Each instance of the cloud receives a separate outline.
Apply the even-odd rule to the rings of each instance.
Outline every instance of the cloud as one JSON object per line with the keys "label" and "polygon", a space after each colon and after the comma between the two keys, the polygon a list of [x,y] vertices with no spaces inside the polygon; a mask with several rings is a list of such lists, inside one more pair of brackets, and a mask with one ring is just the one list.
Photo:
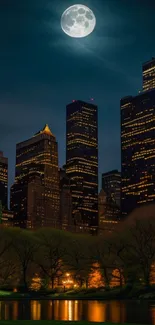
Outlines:
{"label": "cloud", "polygon": [[126,72],[116,61],[109,59],[107,53],[110,53],[110,51],[121,51],[121,47],[122,48],[132,45],[135,40],[134,36],[129,37],[124,39],[115,37],[102,36],[93,36],[87,39],[77,39],[72,38],[68,37],[61,38],[51,43],[51,47],[61,48],[67,54],[88,58],[91,58],[92,64],[97,65],[102,69],[111,71],[121,75],[127,79],[131,83],[136,85],[139,81],[139,78],[135,78],[135,76],[129,75]]}

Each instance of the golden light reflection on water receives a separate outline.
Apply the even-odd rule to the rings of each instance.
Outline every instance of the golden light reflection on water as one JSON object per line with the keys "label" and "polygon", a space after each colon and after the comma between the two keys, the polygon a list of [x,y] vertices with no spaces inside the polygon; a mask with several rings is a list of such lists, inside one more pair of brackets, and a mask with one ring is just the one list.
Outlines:
{"label": "golden light reflection on water", "polygon": [[89,301],[88,308],[88,321],[95,322],[105,322],[106,318],[106,310],[107,304],[103,304],[97,301],[91,301],[90,303]]}
{"label": "golden light reflection on water", "polygon": [[4,307],[5,315],[5,320],[9,320],[9,305],[7,304],[5,304],[5,309]]}
{"label": "golden light reflection on water", "polygon": [[124,302],[114,301],[110,302],[92,301],[75,301],[70,300],[66,301],[4,301],[0,302],[0,320],[22,320],[26,319],[39,320],[43,319],[50,320],[57,320],[72,321],[87,320],[93,322],[105,322],[120,323],[133,322],[135,321],[134,317],[133,308],[139,323],[148,323],[155,325],[155,305],[148,302],[144,302],[143,305],[130,302]]}
{"label": "golden light reflection on water", "polygon": [[111,322],[118,323],[124,323],[125,321],[125,307],[123,303],[117,302],[112,302],[114,303],[109,305],[110,308]]}
{"label": "golden light reflection on water", "polygon": [[79,303],[78,301],[74,301],[71,300],[67,301],[48,301],[47,304],[47,311],[48,319],[63,320],[68,321],[66,320],[77,321],[80,319],[79,310]]}
{"label": "golden light reflection on water", "polygon": [[30,310],[31,308],[31,319],[34,320],[40,320],[41,318],[41,303],[38,301],[31,301]]}
{"label": "golden light reflection on water", "polygon": [[13,301],[12,304],[13,312],[12,310],[13,315],[12,319],[15,320],[19,319],[18,318],[18,302],[17,301]]}

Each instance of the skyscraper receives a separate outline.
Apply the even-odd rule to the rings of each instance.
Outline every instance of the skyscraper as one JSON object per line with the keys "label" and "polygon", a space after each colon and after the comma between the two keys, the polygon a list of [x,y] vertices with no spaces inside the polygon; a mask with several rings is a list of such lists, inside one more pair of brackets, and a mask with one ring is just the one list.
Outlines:
{"label": "skyscraper", "polygon": [[8,158],[7,158],[3,156],[3,152],[0,152],[0,200],[2,205],[2,209],[7,209],[8,205]]}
{"label": "skyscraper", "polygon": [[107,196],[108,199],[112,201],[119,207],[120,207],[120,201],[121,183],[121,173],[117,170],[112,170],[112,171],[105,173],[102,174],[102,188],[105,192]]}
{"label": "skyscraper", "polygon": [[98,227],[98,121],[97,106],[92,104],[77,100],[68,105],[67,104],[66,125],[66,172],[70,180],[72,195],[73,216],[75,224],[77,222],[89,227]]}
{"label": "skyscraper", "polygon": [[[129,214],[133,209],[143,204],[150,203],[155,201],[155,125],[155,89],[144,91],[139,95],[135,97],[130,96],[126,97],[121,100],[121,161],[122,177],[121,200],[121,204],[122,216]],[[146,87],[147,82],[143,75],[143,88],[150,89],[151,85]],[[146,68],[145,71],[149,71]]]}
{"label": "skyscraper", "polygon": [[58,149],[56,139],[46,124],[45,127],[31,138],[30,139],[16,145],[16,160],[15,183],[11,189],[11,208],[14,212],[15,216],[16,224],[22,227],[31,228],[43,226],[55,226],[59,219],[60,198],[59,183],[58,160]]}
{"label": "skyscraper", "polygon": [[143,91],[145,91],[155,89],[155,59],[153,56],[152,60],[149,61],[143,64]]}
{"label": "skyscraper", "polygon": [[70,186],[70,181],[66,174],[66,172],[65,168],[61,168],[59,171],[60,179],[60,224],[62,229],[67,230],[72,230],[72,224],[73,226],[72,217],[72,198]]}
{"label": "skyscraper", "polygon": [[120,210],[118,206],[113,202],[114,203],[109,202],[106,192],[102,189],[101,190],[98,196],[98,200],[99,218],[99,233],[101,234],[105,231],[113,231],[118,224],[119,222],[119,218]]}

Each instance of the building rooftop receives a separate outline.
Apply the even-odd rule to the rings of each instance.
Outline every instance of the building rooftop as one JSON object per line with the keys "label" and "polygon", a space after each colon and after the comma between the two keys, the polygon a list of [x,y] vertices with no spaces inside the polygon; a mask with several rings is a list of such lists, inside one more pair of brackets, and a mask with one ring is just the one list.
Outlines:
{"label": "building rooftop", "polygon": [[153,58],[151,59],[150,60],[143,63],[143,66],[152,62],[155,61],[155,57],[151,57]]}
{"label": "building rooftop", "polygon": [[45,124],[44,128],[42,130],[35,134],[35,135],[44,134],[50,135],[53,136],[53,135],[48,125],[49,124]]}
{"label": "building rooftop", "polygon": [[102,177],[111,175],[116,174],[120,176],[121,172],[117,170],[111,170],[111,171],[104,173],[102,173]]}

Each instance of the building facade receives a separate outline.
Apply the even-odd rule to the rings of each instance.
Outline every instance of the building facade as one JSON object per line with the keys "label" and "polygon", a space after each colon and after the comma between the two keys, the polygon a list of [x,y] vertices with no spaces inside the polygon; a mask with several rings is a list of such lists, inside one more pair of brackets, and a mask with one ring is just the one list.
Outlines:
{"label": "building facade", "polygon": [[15,182],[11,188],[10,203],[12,212],[14,211],[16,225],[26,228],[34,228],[44,226],[51,226],[55,227],[59,221],[60,207],[59,171],[58,170],[58,148],[55,136],[52,133],[46,124],[45,127],[30,139],[16,145],[16,159]]}
{"label": "building facade", "polygon": [[8,205],[8,158],[7,158],[3,156],[3,152],[0,152],[0,200],[2,205],[2,209],[7,209]]}
{"label": "building facade", "polygon": [[71,230],[71,232],[73,227],[72,212],[72,196],[71,192],[70,181],[66,174],[66,170],[64,168],[60,168],[59,172],[60,178],[60,228],[66,230]]}
{"label": "building facade", "polygon": [[82,227],[98,227],[98,117],[97,106],[92,104],[77,100],[68,105],[67,104],[66,123],[66,173],[70,180],[70,183],[72,195],[73,216],[74,222],[82,225]]}
{"label": "building facade", "polygon": [[148,85],[147,79],[143,75],[144,90],[148,88],[150,90],[143,91],[141,94],[135,97],[130,96],[126,97],[121,100],[121,166],[122,172],[121,203],[122,217],[128,215],[133,210],[143,204],[150,203],[155,201],[155,89],[150,89],[152,86],[145,86]]}
{"label": "building facade", "polygon": [[107,196],[108,199],[110,200],[119,207],[120,207],[120,203],[121,185],[121,173],[117,170],[113,170],[102,174],[102,188],[105,192]]}
{"label": "building facade", "polygon": [[14,225],[14,215],[12,211],[7,210],[3,210],[2,212],[1,223],[0,223],[2,227],[13,227]]}
{"label": "building facade", "polygon": [[155,89],[155,59],[153,56],[152,60],[149,61],[143,64],[143,69],[142,67],[143,73],[143,91],[145,91]]}
{"label": "building facade", "polygon": [[106,231],[110,232],[114,230],[119,223],[120,219],[120,208],[116,204],[114,201],[110,200],[109,199],[106,193],[102,188],[101,190],[98,197],[98,202],[99,220],[99,233],[101,234]]}

